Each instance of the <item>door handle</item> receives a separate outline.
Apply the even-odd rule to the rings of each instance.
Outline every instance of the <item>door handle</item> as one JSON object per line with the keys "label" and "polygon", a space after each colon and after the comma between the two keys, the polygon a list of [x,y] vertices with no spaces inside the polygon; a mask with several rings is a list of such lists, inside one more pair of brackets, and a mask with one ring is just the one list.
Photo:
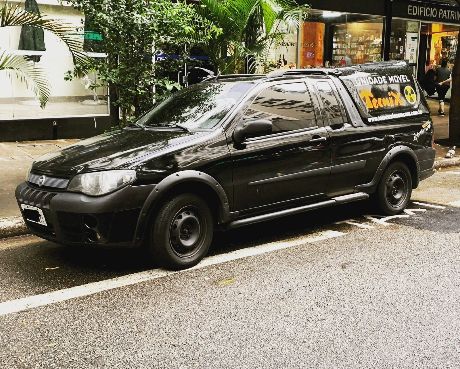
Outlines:
{"label": "door handle", "polygon": [[313,138],[308,142],[313,143],[318,143],[327,142],[327,137],[313,136]]}

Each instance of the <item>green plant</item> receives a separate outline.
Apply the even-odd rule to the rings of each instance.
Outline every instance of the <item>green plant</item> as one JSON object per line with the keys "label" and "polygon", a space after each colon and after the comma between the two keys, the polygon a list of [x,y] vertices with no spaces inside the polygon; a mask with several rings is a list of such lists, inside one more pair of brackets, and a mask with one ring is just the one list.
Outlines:
{"label": "green plant", "polygon": [[[70,0],[74,7],[83,12],[91,21],[92,26],[97,28],[102,34],[101,48],[108,56],[106,60],[96,59],[92,60],[89,65],[77,65],[72,75],[79,76],[88,69],[96,71],[99,79],[109,85],[111,106],[111,114],[116,121],[120,108],[122,119],[121,124],[125,124],[134,119],[150,108],[155,100],[163,93],[167,93],[172,83],[164,81],[163,72],[169,62],[155,63],[155,56],[171,45],[181,46],[180,60],[186,56],[185,45],[197,45],[207,41],[212,36],[221,32],[212,23],[202,18],[197,14],[194,6],[188,4],[184,1],[158,0],[154,1],[142,0]],[[170,62],[171,69],[175,68],[176,63]],[[154,88],[158,83],[158,89]]]}
{"label": "green plant", "polygon": [[233,73],[242,71],[247,57],[252,56],[256,63],[262,64],[265,60],[266,54],[276,40],[280,40],[283,36],[278,27],[282,24],[286,25],[288,29],[297,28],[301,19],[306,17],[309,9],[307,5],[299,6],[295,0],[201,0],[199,11],[202,16],[212,21],[224,31],[212,38],[206,45],[206,49],[218,73]]}
{"label": "green plant", "polygon": [[[82,51],[82,41],[72,36],[73,28],[71,25],[63,24],[47,17],[28,12],[20,8],[19,5],[14,6],[6,3],[0,6],[0,27],[6,27],[25,26],[38,27],[50,31],[61,39],[68,47],[72,55],[75,62],[83,65],[87,62],[87,58]],[[25,58],[21,56],[11,54],[4,50],[0,50],[0,70],[15,76],[27,86],[38,98],[42,108],[44,108],[50,96],[50,89],[45,75],[43,71]]]}
{"label": "green plant", "polygon": [[36,95],[40,102],[41,107],[44,108],[50,96],[50,88],[46,77],[42,70],[34,66],[34,64],[21,56],[13,55],[4,51],[0,53],[0,71],[16,76],[21,82],[25,83],[26,87]]}

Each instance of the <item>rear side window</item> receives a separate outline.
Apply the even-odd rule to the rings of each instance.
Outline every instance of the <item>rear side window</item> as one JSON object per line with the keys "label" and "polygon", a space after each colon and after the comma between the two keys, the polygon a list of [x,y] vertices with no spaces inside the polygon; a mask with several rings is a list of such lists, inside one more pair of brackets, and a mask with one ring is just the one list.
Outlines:
{"label": "rear side window", "polygon": [[343,105],[339,99],[331,82],[326,80],[316,81],[316,86],[318,93],[318,97],[320,98],[322,105],[322,109],[326,117],[328,125],[340,125],[346,123],[346,119]]}
{"label": "rear side window", "polygon": [[317,125],[314,110],[310,94],[305,83],[301,82],[284,83],[271,86],[262,91],[257,97],[245,113],[244,120],[253,120],[266,119],[271,121],[273,125],[273,133],[280,133],[316,127]]}
{"label": "rear side window", "polygon": [[348,75],[342,76],[340,78],[356,103],[362,117],[370,123],[415,116],[428,113],[427,109],[417,84],[412,74],[410,67],[405,63],[366,65],[349,70]]}

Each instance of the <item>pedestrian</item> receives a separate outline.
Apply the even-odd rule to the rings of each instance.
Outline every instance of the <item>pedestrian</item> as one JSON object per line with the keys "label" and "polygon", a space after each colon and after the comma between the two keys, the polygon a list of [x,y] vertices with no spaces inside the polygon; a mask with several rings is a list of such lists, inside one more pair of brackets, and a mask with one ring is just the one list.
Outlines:
{"label": "pedestrian", "polygon": [[443,59],[441,63],[441,67],[437,68],[436,75],[437,90],[439,102],[439,109],[438,111],[439,115],[444,116],[445,114],[445,99],[446,95],[450,88],[451,72],[447,65],[447,59]]}
{"label": "pedestrian", "polygon": [[436,82],[436,72],[435,72],[433,64],[429,62],[427,62],[425,75],[422,81],[422,86],[428,96],[431,96],[435,94],[437,85]]}

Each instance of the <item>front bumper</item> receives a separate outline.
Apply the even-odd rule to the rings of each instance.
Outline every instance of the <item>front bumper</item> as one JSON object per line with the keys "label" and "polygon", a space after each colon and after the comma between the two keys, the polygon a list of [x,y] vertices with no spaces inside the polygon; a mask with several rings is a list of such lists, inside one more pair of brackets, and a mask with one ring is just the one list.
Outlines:
{"label": "front bumper", "polygon": [[16,188],[16,197],[19,207],[23,204],[39,208],[43,211],[47,226],[41,225],[28,220],[25,212],[21,209],[24,220],[31,233],[48,240],[60,243],[74,245],[95,245],[117,247],[132,247],[137,246],[136,237],[136,230],[141,209],[150,193],[154,189],[154,185],[140,186],[128,186],[111,194],[99,197],[91,197],[82,194],[56,191],[52,189],[43,189],[33,186],[28,183],[23,183]]}

